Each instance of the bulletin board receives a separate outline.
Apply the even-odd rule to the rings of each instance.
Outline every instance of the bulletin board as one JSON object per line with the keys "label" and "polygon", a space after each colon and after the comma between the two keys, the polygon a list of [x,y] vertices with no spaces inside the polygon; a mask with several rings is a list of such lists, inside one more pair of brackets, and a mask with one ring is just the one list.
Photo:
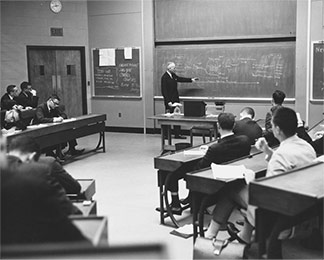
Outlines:
{"label": "bulletin board", "polygon": [[141,97],[140,72],[140,48],[134,48],[108,48],[94,49],[92,50],[93,64],[93,95],[94,97],[139,98]]}

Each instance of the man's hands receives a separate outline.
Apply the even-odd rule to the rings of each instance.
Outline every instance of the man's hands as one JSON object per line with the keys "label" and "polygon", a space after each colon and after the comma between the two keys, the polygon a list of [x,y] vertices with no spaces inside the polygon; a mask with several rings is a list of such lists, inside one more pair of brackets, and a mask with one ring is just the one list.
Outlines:
{"label": "man's hands", "polygon": [[197,77],[195,77],[191,79],[193,83],[194,82],[195,82],[199,80],[199,78]]}
{"label": "man's hands", "polygon": [[54,117],[53,120],[54,123],[58,122],[62,122],[63,121],[63,117],[59,116],[61,117]]}

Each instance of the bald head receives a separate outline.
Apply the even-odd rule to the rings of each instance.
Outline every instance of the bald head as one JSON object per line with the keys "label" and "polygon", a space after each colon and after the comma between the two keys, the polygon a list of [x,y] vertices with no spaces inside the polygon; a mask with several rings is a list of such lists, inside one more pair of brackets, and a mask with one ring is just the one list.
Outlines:
{"label": "bald head", "polygon": [[167,70],[172,71],[174,71],[175,67],[175,63],[173,62],[168,62],[167,65]]}

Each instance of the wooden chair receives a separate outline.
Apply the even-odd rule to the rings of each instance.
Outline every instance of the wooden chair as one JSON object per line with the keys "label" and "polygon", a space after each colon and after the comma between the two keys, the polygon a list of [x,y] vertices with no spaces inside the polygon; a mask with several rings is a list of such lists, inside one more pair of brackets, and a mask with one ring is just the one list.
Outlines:
{"label": "wooden chair", "polygon": [[190,130],[190,143],[192,147],[193,145],[193,138],[194,134],[197,134],[202,135],[203,143],[206,143],[206,136],[209,136],[209,141],[211,142],[213,138],[214,128],[207,128],[203,126],[193,126]]}

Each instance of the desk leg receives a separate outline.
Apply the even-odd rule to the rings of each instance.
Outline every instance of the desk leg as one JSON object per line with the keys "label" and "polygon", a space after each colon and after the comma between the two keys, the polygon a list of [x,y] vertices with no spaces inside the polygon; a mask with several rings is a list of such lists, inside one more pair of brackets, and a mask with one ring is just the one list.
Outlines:
{"label": "desk leg", "polygon": [[164,152],[165,144],[164,137],[166,133],[166,127],[165,125],[161,125],[161,147],[162,153]]}
{"label": "desk leg", "polygon": [[256,226],[255,224],[256,232],[256,237],[258,244],[258,258],[261,259],[262,259],[262,255],[266,252],[266,228],[267,224],[266,217],[266,212],[259,208],[257,209],[256,210]]}
{"label": "desk leg", "polygon": [[199,225],[198,220],[198,216],[202,194],[198,192],[191,191],[192,197],[192,215],[193,233],[193,241],[194,243],[198,235],[198,227]]}
{"label": "desk leg", "polygon": [[102,132],[102,136],[103,148],[103,149],[104,154],[106,152],[105,145],[105,132]]}
{"label": "desk leg", "polygon": [[168,145],[172,145],[172,138],[171,131],[171,127],[169,124],[167,127],[168,144]]}

